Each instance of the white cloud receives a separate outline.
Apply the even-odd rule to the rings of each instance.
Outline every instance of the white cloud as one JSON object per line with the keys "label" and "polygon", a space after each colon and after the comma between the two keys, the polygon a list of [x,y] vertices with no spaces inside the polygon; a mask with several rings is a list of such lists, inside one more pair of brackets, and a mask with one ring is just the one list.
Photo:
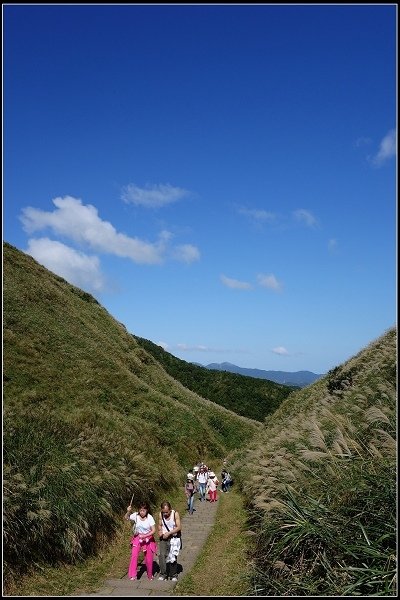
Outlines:
{"label": "white cloud", "polygon": [[161,232],[157,242],[151,243],[117,232],[110,223],[99,218],[97,209],[91,205],[83,205],[80,199],[69,196],[53,198],[53,204],[57,207],[52,213],[29,207],[23,209],[21,219],[25,231],[30,234],[43,229],[50,228],[54,234],[66,237],[80,244],[84,244],[94,251],[106,253],[130,259],[136,263],[155,264],[163,262],[166,252],[170,251],[171,257],[189,262],[199,257],[194,246],[187,246],[183,252],[182,247],[169,249],[168,243],[172,235],[166,231]]}
{"label": "white cloud", "polygon": [[391,129],[385,136],[382,140],[378,151],[376,155],[372,157],[368,157],[369,162],[376,167],[380,167],[391,158],[396,155],[396,133],[394,129]]}
{"label": "white cloud", "polygon": [[293,214],[294,218],[309,227],[316,227],[318,223],[317,219],[314,216],[310,211],[303,209],[299,209],[293,212]]}
{"label": "white cloud", "polygon": [[252,289],[252,287],[250,283],[240,281],[235,279],[229,278],[224,275],[221,275],[220,278],[223,284],[228,287],[232,289]]}
{"label": "white cloud", "polygon": [[129,184],[122,189],[121,197],[124,202],[148,208],[158,208],[175,202],[191,194],[189,191],[181,188],[171,186],[170,184],[146,184],[145,188],[141,188],[134,184]]}
{"label": "white cloud", "polygon": [[54,273],[62,277],[69,282],[89,292],[101,292],[105,287],[105,280],[100,270],[100,264],[99,259],[95,256],[89,256],[81,252],[79,252],[57,241],[46,238],[30,239],[28,242],[28,248],[25,252],[31,256],[38,262]]}
{"label": "white cloud", "polygon": [[259,284],[263,287],[265,287],[277,292],[282,290],[283,286],[281,282],[279,282],[273,274],[267,275],[262,274],[258,274],[257,276],[257,280]]}
{"label": "white cloud", "polygon": [[279,355],[289,355],[289,353],[285,347],[281,346],[280,346],[272,349],[272,352]]}

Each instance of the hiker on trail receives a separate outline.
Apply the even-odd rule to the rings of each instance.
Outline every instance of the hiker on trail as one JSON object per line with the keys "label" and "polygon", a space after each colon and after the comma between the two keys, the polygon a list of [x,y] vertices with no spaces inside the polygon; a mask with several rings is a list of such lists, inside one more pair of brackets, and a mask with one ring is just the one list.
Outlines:
{"label": "hiker on trail", "polygon": [[225,477],[227,472],[227,470],[224,466],[221,471],[221,480],[222,482]]}
{"label": "hiker on trail", "polygon": [[206,466],[204,465],[205,466],[201,466],[199,471],[197,475],[197,480],[200,497],[200,501],[206,501],[206,486],[208,478],[208,471]]}
{"label": "hiker on trail", "polygon": [[170,502],[164,501],[161,505],[161,510],[159,514],[158,526],[159,540],[159,563],[160,569],[159,580],[167,580],[169,576],[171,581],[177,581],[177,557],[181,548],[181,526],[180,515],[176,510],[172,510]]}
{"label": "hiker on trail", "polygon": [[206,491],[207,493],[208,491],[209,495],[210,502],[214,502],[217,501],[217,487],[219,483],[219,481],[215,475],[214,471],[210,471],[208,475],[208,480],[206,486]]}
{"label": "hiker on trail", "polygon": [[127,512],[125,515],[125,519],[133,521],[133,535],[131,539],[131,545],[132,549],[131,558],[128,571],[128,577],[132,580],[137,579],[137,573],[138,557],[141,550],[144,554],[148,580],[153,579],[153,557],[157,550],[157,545],[154,537],[155,531],[155,521],[153,517],[149,512],[150,508],[147,502],[143,502],[139,504],[138,511],[132,513],[132,505],[127,506]]}
{"label": "hiker on trail", "polygon": [[232,481],[232,479],[230,473],[224,468],[221,473],[221,479],[222,481],[221,486],[222,492],[228,492],[230,488]]}
{"label": "hiker on trail", "polygon": [[194,510],[193,506],[194,504],[194,495],[196,491],[194,475],[190,471],[187,475],[187,480],[184,489],[187,500],[187,508],[189,512],[190,515],[192,515]]}

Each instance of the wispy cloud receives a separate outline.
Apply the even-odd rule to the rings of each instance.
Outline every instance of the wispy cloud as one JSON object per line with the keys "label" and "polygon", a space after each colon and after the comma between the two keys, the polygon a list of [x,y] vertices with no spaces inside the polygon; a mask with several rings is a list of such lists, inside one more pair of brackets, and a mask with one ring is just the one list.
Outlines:
{"label": "wispy cloud", "polygon": [[282,283],[277,280],[275,276],[276,275],[271,274],[267,275],[263,274],[258,274],[257,277],[258,284],[263,287],[265,287],[277,292],[282,291],[283,287]]}
{"label": "wispy cloud", "polygon": [[328,251],[334,253],[337,248],[338,243],[336,239],[334,238],[332,238],[328,240]]}
{"label": "wispy cloud", "polygon": [[[272,274],[267,275],[263,274],[257,274],[257,283],[262,287],[268,288],[276,292],[280,292],[283,288],[283,284],[277,280],[277,278]],[[220,277],[221,282],[227,287],[233,289],[244,290],[248,290],[253,289],[253,285],[251,283],[227,277],[223,273]]]}
{"label": "wispy cloud", "polygon": [[288,351],[285,347],[281,346],[279,346],[272,349],[272,352],[279,355],[285,355],[289,356],[289,352]]}
{"label": "wispy cloud", "polygon": [[394,129],[392,129],[386,134],[380,143],[379,149],[376,155],[368,158],[369,162],[375,167],[380,167],[390,159],[396,155],[396,133]]}
{"label": "wispy cloud", "polygon": [[155,343],[157,344],[157,345],[162,347],[165,351],[169,351],[169,347],[168,343],[161,341],[159,341]]}
{"label": "wispy cloud", "polygon": [[100,260],[95,256],[89,256],[83,253],[75,250],[57,241],[46,238],[30,239],[28,243],[28,247],[25,252],[31,256],[39,263],[69,282],[89,292],[99,292],[104,290],[106,286],[104,277],[100,269]]}
{"label": "wispy cloud", "polygon": [[176,348],[182,351],[186,351],[188,352],[195,351],[208,352],[212,351],[216,351],[215,349],[202,345],[190,345],[183,343],[177,343]]}
{"label": "wispy cloud", "polygon": [[147,208],[159,208],[178,201],[190,195],[189,191],[178,187],[174,187],[169,184],[146,184],[144,188],[141,188],[133,183],[123,187],[121,197],[124,202]]}
{"label": "wispy cloud", "polygon": [[362,147],[370,145],[372,142],[371,138],[362,136],[358,138],[357,138],[355,142],[354,141],[354,146],[358,148],[358,147]]}
{"label": "wispy cloud", "polygon": [[256,209],[249,209],[244,207],[238,209],[238,213],[243,215],[250,219],[252,222],[259,223],[271,222],[275,220],[276,216],[275,214],[264,210]]}
{"label": "wispy cloud", "polygon": [[174,346],[169,346],[169,351],[171,352],[175,350],[183,352],[195,352],[214,353],[221,354],[219,353],[228,354],[252,354],[247,350],[242,349],[226,348],[221,348],[211,347],[206,345],[200,344],[193,344],[179,343]]}
{"label": "wispy cloud", "polygon": [[225,275],[221,275],[220,278],[221,282],[227,287],[231,288],[232,289],[252,289],[252,285],[249,283],[226,277]]}
{"label": "wispy cloud", "polygon": [[200,259],[200,253],[197,247],[189,244],[179,245],[175,247],[171,250],[171,256],[176,260],[187,263],[191,263]]}
{"label": "wispy cloud", "polygon": [[173,235],[166,231],[160,233],[158,241],[151,243],[117,232],[111,223],[100,219],[97,209],[91,205],[83,205],[80,199],[69,196],[53,198],[56,210],[49,212],[29,207],[23,209],[20,217],[25,231],[29,234],[49,228],[54,234],[65,237],[94,251],[131,259],[135,263],[150,264],[158,264],[163,262],[167,255],[175,259],[190,262],[199,259],[200,253],[193,245],[170,247],[170,240]]}
{"label": "wispy cloud", "polygon": [[305,224],[307,226],[313,228],[317,226],[318,222],[315,216],[309,211],[305,209],[299,209],[293,212],[293,217],[298,221]]}

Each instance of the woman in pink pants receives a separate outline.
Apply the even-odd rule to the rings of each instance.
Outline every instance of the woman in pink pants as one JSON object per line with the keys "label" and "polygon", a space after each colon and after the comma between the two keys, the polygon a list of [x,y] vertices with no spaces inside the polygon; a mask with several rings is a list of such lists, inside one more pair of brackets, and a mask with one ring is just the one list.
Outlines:
{"label": "woman in pink pants", "polygon": [[134,522],[134,534],[131,540],[132,551],[130,563],[128,571],[128,577],[132,580],[137,579],[137,571],[138,559],[140,551],[144,553],[148,580],[153,578],[153,557],[157,550],[157,545],[154,538],[155,528],[155,520],[149,512],[149,506],[145,501],[139,505],[138,512],[132,512],[132,505],[128,506],[125,518]]}

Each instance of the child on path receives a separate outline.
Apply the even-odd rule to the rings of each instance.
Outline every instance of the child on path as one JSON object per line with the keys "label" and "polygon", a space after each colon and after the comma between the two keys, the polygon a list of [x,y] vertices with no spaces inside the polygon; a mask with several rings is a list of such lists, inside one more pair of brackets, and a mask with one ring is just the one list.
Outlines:
{"label": "child on path", "polygon": [[149,512],[150,508],[146,502],[142,502],[139,506],[138,512],[132,512],[132,505],[127,506],[127,512],[124,519],[130,520],[134,522],[133,531],[133,536],[131,539],[132,552],[128,572],[128,577],[132,580],[137,580],[137,569],[139,553],[143,551],[145,559],[148,580],[153,579],[153,557],[157,550],[157,545],[154,538],[155,528],[155,521],[153,517]]}

